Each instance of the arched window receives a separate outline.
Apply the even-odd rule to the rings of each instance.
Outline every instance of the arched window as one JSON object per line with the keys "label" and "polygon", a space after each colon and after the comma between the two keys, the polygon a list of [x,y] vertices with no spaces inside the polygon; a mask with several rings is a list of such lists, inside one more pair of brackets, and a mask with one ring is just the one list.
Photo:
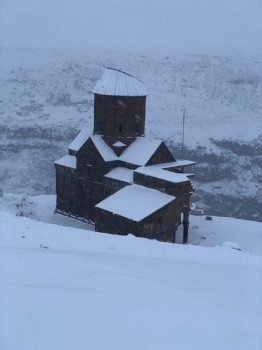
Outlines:
{"label": "arched window", "polygon": [[135,126],[135,133],[139,133],[139,121],[136,121]]}
{"label": "arched window", "polygon": [[90,178],[91,178],[91,171],[92,165],[86,164],[87,166],[87,177]]}
{"label": "arched window", "polygon": [[119,123],[119,131],[118,129],[119,133],[122,133],[122,123]]}

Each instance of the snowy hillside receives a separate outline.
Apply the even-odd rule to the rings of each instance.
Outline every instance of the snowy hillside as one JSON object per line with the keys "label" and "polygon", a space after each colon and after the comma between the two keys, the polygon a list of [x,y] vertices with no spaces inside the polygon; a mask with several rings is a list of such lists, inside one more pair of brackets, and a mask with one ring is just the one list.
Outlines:
{"label": "snowy hillside", "polygon": [[0,185],[4,192],[25,193],[29,195],[44,194],[55,194],[55,178],[53,162],[65,154],[67,147],[81,128],[86,127],[92,128],[92,112],[93,100],[92,89],[106,67],[118,68],[139,78],[145,83],[149,92],[147,100],[146,134],[155,137],[167,140],[177,159],[181,158],[181,150],[182,108],[186,109],[185,143],[187,148],[184,157],[197,161],[198,165],[194,169],[196,176],[194,184],[197,190],[193,199],[209,213],[261,221],[262,217],[262,155],[261,115],[262,111],[262,60],[204,56],[184,56],[175,54],[116,52],[94,52],[59,50],[29,49],[2,49],[0,50],[1,60],[0,75],[2,91],[0,103],[0,150],[1,154]]}
{"label": "snowy hillside", "polygon": [[[189,244],[211,247],[222,244],[227,241],[237,242],[242,247],[253,254],[262,255],[262,224],[245,220],[241,220],[230,218],[226,218],[212,217],[213,221],[207,221],[205,216],[194,216],[190,215],[189,236]],[[85,222],[54,213],[56,202],[56,195],[47,195],[33,196],[19,195],[8,193],[0,197],[0,210],[9,212],[18,217],[26,217],[32,220],[40,221],[45,223],[76,228],[84,230],[94,231],[94,226]],[[183,231],[183,225],[180,225],[177,230],[176,243],[182,243]]]}
{"label": "snowy hillside", "polygon": [[[69,349],[116,350],[165,349],[196,350],[209,349],[218,350],[247,349],[260,350],[262,345],[262,272],[262,224],[228,218],[214,217],[212,221],[206,221],[204,217],[190,217],[190,243],[206,245],[210,247],[164,243],[131,236],[117,236],[40,222],[18,215],[31,215],[34,219],[50,221],[54,202],[54,196],[33,197],[6,195],[0,201],[0,286],[1,304],[0,327],[0,349],[43,350]],[[70,226],[69,219],[60,215],[57,224]],[[71,220],[72,225],[77,221]]]}

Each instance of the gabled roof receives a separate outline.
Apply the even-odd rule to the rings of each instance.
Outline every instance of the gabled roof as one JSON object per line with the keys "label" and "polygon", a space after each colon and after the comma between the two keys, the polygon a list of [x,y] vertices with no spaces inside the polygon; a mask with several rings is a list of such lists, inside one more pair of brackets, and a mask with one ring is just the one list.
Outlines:
{"label": "gabled roof", "polygon": [[77,161],[75,156],[70,155],[66,155],[53,163],[56,163],[54,164],[60,165],[71,168],[76,169],[76,163]]}
{"label": "gabled roof", "polygon": [[146,175],[163,180],[174,183],[186,182],[190,181],[188,177],[188,176],[192,176],[192,174],[176,173],[166,170],[164,170],[160,168],[156,168],[149,166],[145,166],[147,167],[139,167],[139,168],[135,170],[135,172]]}
{"label": "gabled roof", "polygon": [[114,152],[104,141],[100,135],[93,135],[90,131],[89,129],[83,129],[68,147],[69,150],[78,151],[90,137],[92,141],[100,154],[105,161],[110,161],[117,160],[118,158]]}
{"label": "gabled roof", "polygon": [[76,137],[68,147],[69,150],[78,151],[82,146],[88,139],[92,134],[89,129],[83,129]]}
{"label": "gabled roof", "polygon": [[136,165],[140,166],[144,166],[149,160],[155,152],[162,142],[161,140],[153,139],[148,139],[144,137],[139,137],[120,155],[119,160]]}
{"label": "gabled roof", "polygon": [[153,189],[138,185],[131,185],[125,187],[106,199],[97,204],[96,207],[138,222],[145,218],[169,203],[176,199],[175,197],[161,192]]}
{"label": "gabled roof", "polygon": [[133,170],[127,168],[121,167],[117,167],[106,174],[105,177],[122,181],[129,183],[133,183]]}
{"label": "gabled roof", "polygon": [[[93,135],[89,129],[83,129],[68,147],[69,150],[78,151],[90,137],[95,146],[105,162],[110,161],[119,160],[139,166],[145,166],[148,161],[154,154],[163,141],[161,140],[153,139],[149,139],[145,137],[138,137],[130,146],[126,148],[124,152],[118,157],[110,147],[106,144],[101,135]],[[180,167],[184,166],[195,165],[195,162],[184,160],[180,160],[182,161],[178,161],[167,163],[163,163],[150,166],[150,168],[160,169]],[[119,146],[119,147],[124,145],[121,141],[117,141],[113,146]]]}
{"label": "gabled roof", "polygon": [[136,168],[135,172],[146,175],[161,179],[167,181],[175,183],[183,182],[187,182],[192,177],[194,177],[194,174],[190,173],[177,173],[167,170],[170,169],[179,168],[189,166],[196,165],[196,162],[185,160],[177,160],[177,161],[166,163],[161,163],[149,166],[142,167]]}
{"label": "gabled roof", "polygon": [[172,168],[172,167],[175,168],[190,166],[192,166],[198,164],[194,161],[184,160],[176,160],[175,162],[167,163],[162,164],[161,166],[163,169]]}
{"label": "gabled roof", "polygon": [[112,149],[104,142],[103,138],[99,135],[91,135],[90,137],[98,151],[102,157],[106,162],[111,161],[117,160],[118,158]]}
{"label": "gabled roof", "polygon": [[95,86],[93,90],[94,94],[106,95],[115,96],[147,96],[148,94],[147,90],[142,82],[136,78],[128,74],[116,69],[111,68],[107,68]]}

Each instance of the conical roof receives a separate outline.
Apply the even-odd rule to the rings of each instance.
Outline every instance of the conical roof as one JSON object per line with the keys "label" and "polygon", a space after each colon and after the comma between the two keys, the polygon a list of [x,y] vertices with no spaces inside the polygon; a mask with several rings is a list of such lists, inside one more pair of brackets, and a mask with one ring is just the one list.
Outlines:
{"label": "conical roof", "polygon": [[148,94],[147,90],[143,82],[132,76],[119,70],[111,68],[107,68],[95,86],[93,90],[94,94],[106,95],[115,96],[147,96]]}

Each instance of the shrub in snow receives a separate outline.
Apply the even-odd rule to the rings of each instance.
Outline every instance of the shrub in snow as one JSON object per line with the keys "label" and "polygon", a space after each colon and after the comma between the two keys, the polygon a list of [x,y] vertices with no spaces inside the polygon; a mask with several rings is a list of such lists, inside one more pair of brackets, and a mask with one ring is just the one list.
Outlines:
{"label": "shrub in snow", "polygon": [[237,250],[241,251],[241,249],[239,245],[233,242],[224,242],[221,246],[221,247],[234,249]]}

